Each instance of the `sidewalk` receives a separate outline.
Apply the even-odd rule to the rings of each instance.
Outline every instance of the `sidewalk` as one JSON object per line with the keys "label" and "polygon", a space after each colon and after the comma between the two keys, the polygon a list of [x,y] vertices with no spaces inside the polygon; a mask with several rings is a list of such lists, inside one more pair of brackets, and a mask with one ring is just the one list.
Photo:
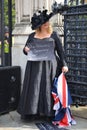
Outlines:
{"label": "sidewalk", "polygon": [[[0,116],[0,130],[39,130],[37,126],[34,124],[37,122],[41,122],[40,120],[32,121],[34,122],[30,121],[24,122],[20,119],[20,115],[15,111],[11,111],[13,112],[10,112],[6,114]],[[71,108],[72,112],[72,113],[74,116],[77,123],[76,125],[66,128],[69,130],[87,130],[87,106],[84,107],[77,107],[79,108],[73,107]]]}

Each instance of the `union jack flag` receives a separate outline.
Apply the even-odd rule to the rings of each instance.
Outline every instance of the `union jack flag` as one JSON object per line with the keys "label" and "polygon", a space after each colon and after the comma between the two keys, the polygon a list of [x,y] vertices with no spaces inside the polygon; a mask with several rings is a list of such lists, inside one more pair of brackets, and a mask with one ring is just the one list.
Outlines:
{"label": "union jack flag", "polygon": [[73,124],[76,124],[76,122],[73,117],[71,113],[70,106],[72,103],[71,95],[70,94],[67,83],[64,73],[61,73],[58,78],[55,78],[54,81],[53,86],[54,86],[52,90],[52,96],[54,100],[54,103],[53,110],[55,110],[55,117],[52,122],[54,125],[65,126],[69,126]]}

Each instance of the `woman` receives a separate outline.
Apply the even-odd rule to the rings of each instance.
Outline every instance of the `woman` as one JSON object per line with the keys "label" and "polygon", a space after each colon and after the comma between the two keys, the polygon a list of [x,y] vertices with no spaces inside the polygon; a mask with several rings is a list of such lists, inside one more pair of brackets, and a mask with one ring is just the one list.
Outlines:
{"label": "woman", "polygon": [[[32,28],[32,30],[36,30],[34,32],[30,34],[23,50],[24,54],[28,55],[28,59],[26,67],[24,81],[23,85],[23,89],[20,100],[17,112],[20,113],[22,117],[25,117],[29,115],[37,115],[41,116],[41,115],[49,117],[53,116],[54,112],[53,111],[53,100],[51,96],[51,90],[53,86],[53,81],[55,76],[58,76],[61,71],[66,73],[68,71],[68,67],[66,65],[64,58],[63,50],[62,45],[60,41],[59,37],[57,33],[53,31],[51,26],[49,20],[53,15],[52,13],[48,14],[47,15],[47,10],[43,10],[42,13],[40,10],[38,14],[34,14],[31,20]],[[59,71],[58,66],[60,61],[61,65],[60,72]],[[57,56],[56,54],[57,51]]]}

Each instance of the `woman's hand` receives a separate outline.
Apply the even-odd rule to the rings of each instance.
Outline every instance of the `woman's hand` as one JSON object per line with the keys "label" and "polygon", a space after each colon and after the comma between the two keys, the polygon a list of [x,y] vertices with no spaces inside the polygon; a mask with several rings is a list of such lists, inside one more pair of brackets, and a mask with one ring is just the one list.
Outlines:
{"label": "woman's hand", "polygon": [[28,49],[27,45],[24,49],[26,53],[28,53],[30,49],[29,47]]}
{"label": "woman's hand", "polygon": [[67,66],[63,66],[62,69],[63,74],[64,73],[68,72],[68,67]]}

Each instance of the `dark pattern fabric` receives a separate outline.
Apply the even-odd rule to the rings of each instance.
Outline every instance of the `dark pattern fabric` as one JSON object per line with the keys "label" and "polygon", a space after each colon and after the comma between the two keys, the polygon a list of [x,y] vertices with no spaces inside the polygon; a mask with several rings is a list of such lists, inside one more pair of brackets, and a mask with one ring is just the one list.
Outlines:
{"label": "dark pattern fabric", "polygon": [[[60,73],[58,69],[59,63],[60,63],[61,63],[60,71],[61,71],[61,67],[65,64],[63,52],[61,43],[60,42],[59,38],[56,33],[53,33],[51,37],[52,38],[54,38],[55,42],[55,46],[54,50],[58,52],[59,58],[57,56],[55,61],[27,61],[25,73],[23,87],[22,93],[20,99],[20,100],[17,111],[22,115],[29,115],[42,114],[46,116],[53,116],[54,112],[53,111],[53,100],[51,94],[51,89],[52,91],[54,77]],[[32,33],[29,37],[25,46],[26,46],[32,41],[34,37],[34,33]],[[23,49],[24,54],[26,54],[24,50]],[[59,62],[59,60],[60,58],[60,62]]]}

